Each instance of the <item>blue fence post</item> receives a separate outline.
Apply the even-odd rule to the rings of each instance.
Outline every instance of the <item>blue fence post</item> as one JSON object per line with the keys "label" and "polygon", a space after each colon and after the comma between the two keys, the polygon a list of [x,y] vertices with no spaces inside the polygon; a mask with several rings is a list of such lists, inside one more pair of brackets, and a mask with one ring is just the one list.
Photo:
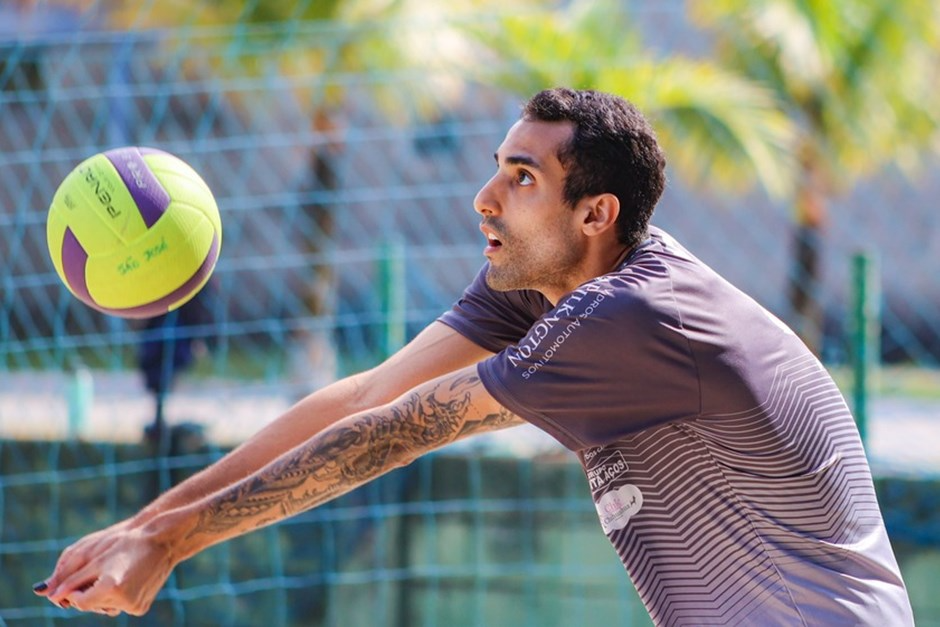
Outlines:
{"label": "blue fence post", "polygon": [[880,292],[877,265],[871,253],[859,252],[852,257],[852,360],[853,382],[852,390],[853,408],[863,444],[867,443],[870,393],[875,370],[880,359]]}
{"label": "blue fence post", "polygon": [[382,300],[383,326],[382,345],[384,357],[388,357],[404,345],[406,340],[406,251],[405,246],[399,239],[390,239],[382,245],[379,263],[380,292]]}

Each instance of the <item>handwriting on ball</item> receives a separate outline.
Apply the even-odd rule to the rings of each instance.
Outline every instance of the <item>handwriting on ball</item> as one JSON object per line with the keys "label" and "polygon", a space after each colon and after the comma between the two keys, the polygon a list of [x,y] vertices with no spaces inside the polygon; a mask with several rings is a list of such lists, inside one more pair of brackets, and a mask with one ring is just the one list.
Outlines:
{"label": "handwriting on ball", "polygon": [[123,261],[118,265],[118,273],[122,276],[140,267],[140,263],[134,258],[129,256]]}
{"label": "handwriting on ball", "polygon": [[160,243],[154,246],[149,248],[144,251],[146,261],[149,261],[166,251],[168,247],[165,241],[162,237]]}
{"label": "handwriting on ball", "polygon": [[[161,241],[157,244],[144,250],[143,253],[144,257],[143,262],[145,263],[150,261],[157,257],[170,248],[162,237]],[[123,276],[141,267],[141,262],[133,256],[129,256],[117,265],[117,269],[118,273]]]}

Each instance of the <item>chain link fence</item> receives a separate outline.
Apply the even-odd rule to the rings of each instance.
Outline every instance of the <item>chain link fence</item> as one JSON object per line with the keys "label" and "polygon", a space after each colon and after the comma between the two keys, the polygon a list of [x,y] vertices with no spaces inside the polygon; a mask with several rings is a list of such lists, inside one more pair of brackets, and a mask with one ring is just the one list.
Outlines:
{"label": "chain link fence", "polygon": [[[16,563],[39,577],[68,539],[85,528],[63,524],[67,510],[49,485],[103,475],[112,487],[106,509],[94,508],[100,524],[121,514],[118,485],[139,472],[157,473],[157,489],[168,487],[179,470],[199,467],[245,437],[309,390],[378,362],[452,304],[481,265],[484,244],[471,200],[493,170],[492,154],[517,116],[522,97],[471,77],[397,60],[376,42],[406,42],[412,57],[431,61],[443,55],[441,37],[428,37],[429,22],[415,19],[376,24],[302,21],[152,28],[131,19],[128,28],[114,28],[104,12],[40,2],[41,11],[16,2],[0,8],[0,356],[0,454],[7,477],[0,477],[0,556],[5,555],[3,581]],[[156,325],[108,317],[83,306],[58,280],[46,249],[45,215],[56,186],[78,162],[97,152],[123,145],[153,146],[177,154],[199,171],[217,197],[224,229],[222,253],[212,280],[199,299],[205,315],[186,327],[172,317]],[[940,211],[940,164],[932,163],[918,181],[889,170],[853,186],[834,203],[818,244],[823,275],[816,294],[824,322],[817,352],[836,373],[846,371],[851,358],[852,257],[861,252],[873,259],[879,276],[881,396],[901,395],[900,405],[876,404],[884,417],[871,439],[874,462],[937,471],[940,462],[913,446],[937,406],[940,356]],[[783,320],[797,325],[787,297],[792,267],[793,210],[759,192],[742,195],[690,186],[671,169],[669,186],[653,220]],[[170,374],[167,421],[194,426],[195,457],[144,461],[121,448],[138,443],[155,412],[138,363],[143,342],[155,339],[193,344],[193,366]],[[692,37],[680,4],[637,10],[637,22],[655,31],[655,48],[705,51],[708,38]],[[19,606],[0,615],[0,620],[47,620],[59,614]],[[912,414],[915,425],[908,440],[891,440],[891,416]],[[35,518],[55,520],[36,537],[26,529]],[[185,592],[171,586],[171,605],[189,602]],[[53,449],[35,449],[34,442],[49,442]],[[289,624],[286,614],[271,624]],[[241,624],[234,614],[224,624]]]}

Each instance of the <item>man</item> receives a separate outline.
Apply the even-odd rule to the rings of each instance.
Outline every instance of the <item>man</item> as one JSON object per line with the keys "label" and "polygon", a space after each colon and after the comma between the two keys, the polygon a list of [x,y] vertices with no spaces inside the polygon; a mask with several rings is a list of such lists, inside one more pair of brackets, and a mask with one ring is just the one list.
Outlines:
{"label": "man", "polygon": [[134,517],[79,541],[63,553],[52,576],[37,588],[53,602],[111,614],[145,612],[175,564],[213,544],[308,509],[460,437],[530,421],[548,432],[580,456],[603,529],[629,572],[653,620],[662,625],[744,624],[763,625],[913,625],[909,601],[883,524],[860,439],[842,397],[822,366],[785,326],[648,222],[664,186],[664,160],[648,122],[628,102],[605,93],[556,89],[534,95],[496,153],[496,173],[475,198],[489,261],[458,303],[385,364],[314,393],[223,460],[160,498]]}
{"label": "man", "polygon": [[213,324],[214,281],[209,280],[194,298],[172,312],[147,319],[143,327],[143,338],[138,351],[138,367],[143,377],[145,387],[154,398],[155,414],[152,423],[144,429],[144,439],[160,455],[173,455],[181,453],[180,446],[189,433],[193,441],[200,442],[203,438],[200,425],[189,423],[180,424],[168,429],[164,415],[165,402],[178,376],[194,365],[200,352],[208,350],[214,343],[214,338],[204,331],[193,329],[201,327],[208,328]]}

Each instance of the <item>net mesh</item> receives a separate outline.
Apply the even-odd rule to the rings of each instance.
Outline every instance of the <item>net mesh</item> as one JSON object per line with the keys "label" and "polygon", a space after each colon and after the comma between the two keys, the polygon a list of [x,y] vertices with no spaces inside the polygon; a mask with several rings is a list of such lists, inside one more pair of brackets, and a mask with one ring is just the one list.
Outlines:
{"label": "net mesh", "polygon": [[[29,594],[29,585],[47,575],[60,551],[78,537],[129,515],[159,492],[216,459],[312,389],[383,359],[449,306],[480,267],[482,243],[471,201],[493,170],[492,157],[524,96],[495,87],[472,66],[465,32],[433,13],[333,20],[343,3],[177,3],[74,2],[4,3],[0,15],[0,406],[0,625],[96,624],[95,619],[52,607]],[[649,620],[599,527],[579,467],[537,432],[436,453],[334,502],[276,526],[211,549],[177,568],[150,615],[116,624],[192,625],[493,625],[648,624]],[[825,320],[819,353],[846,386],[850,347],[851,256],[861,249],[874,254],[882,278],[881,368],[868,445],[893,540],[911,556],[901,560],[923,625],[940,616],[929,582],[936,572],[937,523],[935,474],[940,464],[929,444],[937,408],[940,278],[927,270],[940,257],[938,176],[911,180],[889,170],[834,199],[820,260],[825,270],[817,296]],[[103,316],[80,304],[58,281],[45,248],[45,214],[55,186],[81,159],[123,144],[154,146],[178,155],[197,169],[217,196],[224,227],[223,253],[210,284],[184,314],[145,324]],[[699,256],[788,322],[795,323],[789,305],[791,208],[760,193],[736,194],[690,187],[673,171],[656,220]],[[652,51],[705,54],[710,38],[692,28],[680,3],[665,3],[631,13]],[[173,431],[169,449],[156,452],[144,437],[159,411]],[[492,17],[462,17],[462,27],[484,28]],[[156,351],[155,366],[143,367],[145,347]]]}

